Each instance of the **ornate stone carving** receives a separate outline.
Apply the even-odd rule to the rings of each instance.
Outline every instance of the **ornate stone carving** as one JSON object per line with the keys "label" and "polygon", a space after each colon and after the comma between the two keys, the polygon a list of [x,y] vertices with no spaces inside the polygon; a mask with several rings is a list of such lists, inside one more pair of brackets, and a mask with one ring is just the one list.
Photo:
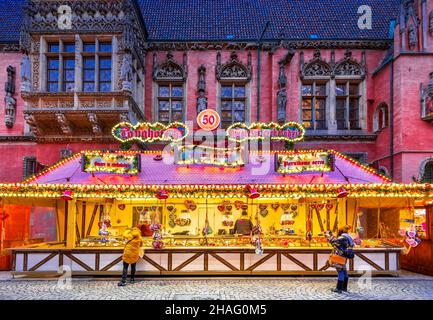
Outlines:
{"label": "ornate stone carving", "polygon": [[[335,64],[334,71],[334,75],[339,76],[358,76],[365,77],[366,72],[364,63],[360,64],[359,62],[352,58],[352,53],[349,49],[345,53],[345,58]],[[365,53],[363,53],[364,57]]]}
{"label": "ornate stone carving", "polygon": [[287,93],[287,78],[285,73],[285,69],[286,65],[290,63],[293,57],[295,52],[290,49],[283,59],[279,61],[279,76],[278,80],[279,88],[277,95],[277,117],[279,122],[285,122],[286,120]]}
{"label": "ornate stone carving", "polygon": [[30,114],[26,114],[25,113],[24,118],[26,122],[29,126],[30,130],[30,132],[36,136],[40,135],[40,133],[39,129],[37,125],[37,122],[34,116],[35,115]]}
{"label": "ornate stone carving", "polygon": [[88,113],[87,115],[88,119],[91,124],[93,133],[97,135],[102,135],[102,129],[97,117],[98,116],[94,113]]}
{"label": "ornate stone carving", "polygon": [[413,0],[403,0],[402,5],[401,15],[400,19],[404,22],[404,26],[400,29],[403,34],[407,31],[408,33],[408,39],[409,49],[413,49],[417,46],[418,42],[418,29],[420,22],[417,11],[415,1]]}
{"label": "ornate stone carving", "polygon": [[5,90],[6,94],[4,99],[5,103],[5,124],[7,128],[12,128],[15,122],[16,116],[16,100],[13,96],[15,93],[15,77],[16,71],[14,67],[8,65],[7,72],[8,76],[7,77],[7,81],[5,84]]}
{"label": "ornate stone carving", "polygon": [[230,59],[227,63],[221,65],[221,53],[218,51],[217,55],[216,76],[218,80],[225,79],[241,79],[245,80],[250,81],[252,77],[252,60],[250,51],[248,54],[248,64],[246,65],[241,62],[238,58],[237,54],[234,50],[231,54]]}
{"label": "ornate stone carving", "polygon": [[421,109],[421,113],[422,111],[421,117],[428,120],[433,120],[433,72],[431,72],[430,75],[430,80],[427,86],[424,86],[422,83],[420,86],[420,93]]}
{"label": "ornate stone carving", "polygon": [[60,156],[61,160],[71,157],[73,154],[72,150],[68,149],[62,149],[60,152]]}
{"label": "ornate stone carving", "polygon": [[306,64],[304,64],[303,57],[303,53],[301,53],[301,77],[331,77],[333,73],[331,65],[322,59],[320,50],[315,50],[313,59],[312,59]]}
{"label": "ornate stone carving", "polygon": [[122,91],[126,91],[131,92],[133,91],[132,84],[133,78],[132,59],[132,55],[128,53],[123,56],[123,60],[122,61],[120,78],[122,81]]}
{"label": "ornate stone carving", "polygon": [[65,114],[61,113],[56,113],[55,115],[56,119],[60,126],[60,128],[63,134],[68,135],[72,135],[72,129],[68,120],[67,119]]}
{"label": "ornate stone carving", "polygon": [[183,81],[187,78],[186,65],[186,61],[185,59],[186,55],[184,55],[184,62],[182,66],[174,60],[173,53],[170,51],[168,51],[166,60],[160,64],[157,63],[157,56],[155,52],[153,59],[153,78],[155,81],[160,80],[179,80]]}
{"label": "ornate stone carving", "polygon": [[20,78],[21,82],[21,91],[24,92],[30,92],[31,90],[31,64],[29,56],[25,54],[22,59],[21,64]]}
{"label": "ornate stone carving", "polygon": [[4,44],[0,44],[0,52],[19,52],[20,50],[20,45],[16,43],[6,43]]}
{"label": "ornate stone carving", "polygon": [[197,113],[199,113],[206,109],[207,109],[206,85],[206,78],[205,80],[206,74],[206,69],[204,65],[201,65],[198,70],[199,76],[197,92],[198,92],[197,105]]}

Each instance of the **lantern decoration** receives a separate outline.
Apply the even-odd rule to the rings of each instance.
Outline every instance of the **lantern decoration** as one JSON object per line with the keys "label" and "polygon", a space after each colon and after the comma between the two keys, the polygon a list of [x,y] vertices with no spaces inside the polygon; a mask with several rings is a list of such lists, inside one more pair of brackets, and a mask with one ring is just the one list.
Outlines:
{"label": "lantern decoration", "polygon": [[337,197],[340,198],[344,198],[348,197],[349,193],[348,192],[345,188],[342,187],[338,189],[338,192]]}
{"label": "lantern decoration", "polygon": [[65,190],[61,197],[61,199],[62,199],[66,201],[71,201],[73,199],[72,195],[72,191],[68,189],[69,190]]}
{"label": "lantern decoration", "polygon": [[248,197],[251,199],[256,199],[260,197],[260,193],[257,190],[257,189],[250,186],[247,186]]}
{"label": "lantern decoration", "polygon": [[160,200],[164,200],[168,199],[169,195],[167,191],[163,189],[160,189],[156,194],[156,198]]}

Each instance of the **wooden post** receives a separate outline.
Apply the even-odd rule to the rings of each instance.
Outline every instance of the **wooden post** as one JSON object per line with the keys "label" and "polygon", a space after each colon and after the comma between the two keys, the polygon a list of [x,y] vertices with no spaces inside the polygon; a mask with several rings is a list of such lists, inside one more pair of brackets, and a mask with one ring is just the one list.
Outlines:
{"label": "wooden post", "polygon": [[66,247],[71,249],[75,247],[76,243],[76,226],[77,222],[76,209],[77,208],[76,204],[76,200],[71,200],[68,205],[65,206],[65,209],[67,209],[67,221],[65,221],[67,227],[66,232],[67,230],[66,237]]}

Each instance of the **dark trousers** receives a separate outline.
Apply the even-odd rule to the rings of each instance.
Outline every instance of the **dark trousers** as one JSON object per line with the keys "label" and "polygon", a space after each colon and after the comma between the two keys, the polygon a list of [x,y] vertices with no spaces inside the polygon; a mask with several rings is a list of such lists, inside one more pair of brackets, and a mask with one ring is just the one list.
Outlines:
{"label": "dark trousers", "polygon": [[[123,266],[122,281],[125,282],[126,282],[127,277],[128,273],[128,270],[129,264],[125,262],[123,262]],[[136,263],[132,264],[131,265],[131,278],[134,279],[136,270]]]}
{"label": "dark trousers", "polygon": [[342,268],[337,270],[338,274],[338,281],[344,281],[348,279],[348,274],[346,265]]}

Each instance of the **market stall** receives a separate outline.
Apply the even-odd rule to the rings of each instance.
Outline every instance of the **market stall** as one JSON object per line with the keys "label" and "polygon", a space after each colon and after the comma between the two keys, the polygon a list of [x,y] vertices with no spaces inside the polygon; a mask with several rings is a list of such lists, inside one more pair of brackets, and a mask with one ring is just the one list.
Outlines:
{"label": "market stall", "polygon": [[13,249],[13,270],[15,274],[55,273],[69,268],[74,275],[87,274],[118,274],[122,268],[121,255],[124,242],[122,235],[126,229],[135,226],[140,228],[144,242],[145,254],[137,266],[138,273],[151,275],[232,274],[246,275],[265,274],[285,275],[294,274],[327,274],[335,271],[326,265],[331,248],[323,234],[328,230],[337,231],[339,226],[350,224],[362,241],[349,265],[351,273],[364,273],[398,275],[400,255],[416,245],[426,229],[426,207],[433,198],[433,187],[427,184],[396,184],[372,170],[335,151],[315,150],[260,153],[245,153],[242,149],[208,150],[195,146],[181,148],[173,153],[163,155],[156,152],[83,152],[61,162],[23,183],[0,185],[1,208],[5,212],[18,205],[27,209],[40,225],[34,225],[41,243]]}

